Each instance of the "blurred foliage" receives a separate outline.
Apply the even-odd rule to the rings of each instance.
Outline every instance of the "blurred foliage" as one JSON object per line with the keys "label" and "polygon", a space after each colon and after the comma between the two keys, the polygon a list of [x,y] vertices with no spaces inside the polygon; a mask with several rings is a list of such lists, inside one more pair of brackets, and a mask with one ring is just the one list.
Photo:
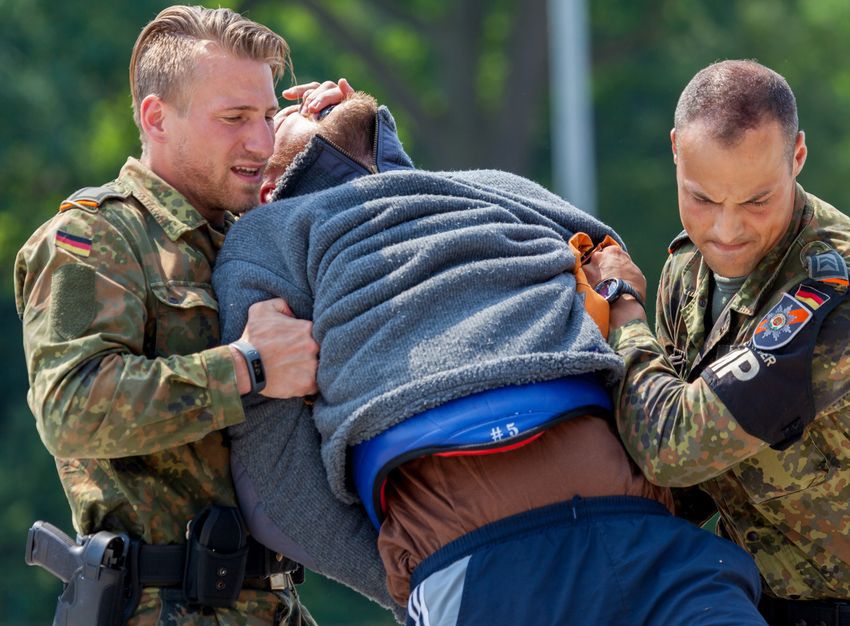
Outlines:
{"label": "blurred foliage", "polygon": [[728,2],[693,0],[636,0],[627,3],[614,0],[592,1],[593,66],[599,214],[625,237],[631,252],[649,280],[652,293],[655,289],[668,244],[680,230],[669,132],[673,124],[673,113],[680,91],[696,72],[713,61],[731,58],[753,58],[785,75],[797,97],[801,128],[806,131],[809,159],[799,179],[804,188],[845,211],[850,210],[850,189],[844,185],[842,172],[850,171],[850,54],[847,44],[850,27],[850,4],[836,0],[752,0]]}
{"label": "blurred foliage", "polygon": [[[69,515],[51,459],[39,442],[25,400],[27,382],[10,285],[14,253],[36,226],[51,215],[62,198],[79,187],[112,179],[128,154],[138,154],[138,135],[132,122],[126,72],[132,46],[141,27],[169,2],[149,0],[121,3],[90,0],[0,0],[0,113],[0,273],[8,288],[0,294],[0,318],[11,331],[0,339],[11,364],[0,383],[3,420],[0,424],[0,492],[4,506],[0,516],[0,624],[48,624],[59,587],[48,574],[25,567],[22,557],[26,529],[34,519],[48,519],[70,531]],[[850,206],[850,188],[844,187],[842,172],[850,171],[850,4],[840,0],[592,0],[591,11],[594,110],[600,215],[623,235],[654,289],[668,243],[679,230],[669,133],[679,90],[699,68],[722,58],[755,58],[785,75],[795,91],[811,153],[800,180],[807,188],[840,208]],[[291,45],[298,81],[349,78],[357,88],[374,94],[394,111],[407,149],[421,167],[433,169],[501,167],[550,183],[546,0],[282,0],[235,0],[223,3],[283,33]],[[323,625],[392,623],[386,612],[319,576],[310,576],[301,593]]]}

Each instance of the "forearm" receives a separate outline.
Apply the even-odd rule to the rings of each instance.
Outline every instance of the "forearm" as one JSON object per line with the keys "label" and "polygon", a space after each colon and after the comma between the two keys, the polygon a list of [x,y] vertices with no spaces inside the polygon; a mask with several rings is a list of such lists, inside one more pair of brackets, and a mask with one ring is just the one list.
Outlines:
{"label": "forearm", "polygon": [[35,378],[31,387],[30,401],[42,439],[51,453],[61,458],[113,458],[149,454],[201,439],[210,432],[242,421],[244,417],[229,349],[225,346],[190,355],[152,359],[117,351],[91,357],[58,377],[54,371],[34,363]]}
{"label": "forearm", "polygon": [[626,374],[620,390],[617,411],[617,423],[620,434],[631,456],[651,481],[659,485],[677,487],[693,485],[714,477],[765,447],[766,443],[746,433],[701,378],[689,383],[680,378],[670,364],[664,352],[645,322],[636,319],[613,331],[609,340],[612,346],[625,360]]}

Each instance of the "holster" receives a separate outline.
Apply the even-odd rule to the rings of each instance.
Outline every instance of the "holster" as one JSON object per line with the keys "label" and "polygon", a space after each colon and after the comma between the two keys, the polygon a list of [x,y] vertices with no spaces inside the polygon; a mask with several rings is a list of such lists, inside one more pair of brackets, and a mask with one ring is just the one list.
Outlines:
{"label": "holster", "polygon": [[103,531],[90,536],[87,540],[82,552],[82,564],[74,573],[58,600],[53,626],[77,626],[81,625],[102,626],[117,626],[124,623],[123,609],[125,602],[125,570],[124,563],[130,543],[127,536]]}
{"label": "holster", "polygon": [[60,530],[45,522],[37,521],[29,531],[25,559],[29,565],[38,565],[48,570],[66,585],[57,605],[54,626],[112,626],[125,623],[135,611],[144,587],[165,587],[182,588],[187,603],[212,607],[231,607],[245,584],[251,586],[277,575],[286,575],[286,580],[296,584],[303,582],[303,566],[249,538],[244,521],[236,508],[213,505],[204,510],[188,523],[187,544],[150,545],[126,535],[103,531],[73,540]]}

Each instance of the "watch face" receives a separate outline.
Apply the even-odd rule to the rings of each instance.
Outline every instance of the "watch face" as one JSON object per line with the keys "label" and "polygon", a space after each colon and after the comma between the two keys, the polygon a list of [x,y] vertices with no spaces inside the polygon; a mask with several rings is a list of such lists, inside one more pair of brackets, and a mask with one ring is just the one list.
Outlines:
{"label": "watch face", "polygon": [[619,279],[615,278],[610,278],[601,282],[596,286],[595,291],[601,295],[606,301],[610,302],[615,299],[619,294]]}
{"label": "watch face", "polygon": [[264,371],[262,364],[258,354],[258,357],[250,362],[250,366],[253,372],[253,377],[257,384],[264,384],[266,381]]}

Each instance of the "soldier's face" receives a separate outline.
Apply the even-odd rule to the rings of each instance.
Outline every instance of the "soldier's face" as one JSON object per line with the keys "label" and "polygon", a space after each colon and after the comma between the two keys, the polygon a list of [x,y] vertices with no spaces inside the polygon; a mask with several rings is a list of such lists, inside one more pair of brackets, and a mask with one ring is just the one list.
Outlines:
{"label": "soldier's face", "polygon": [[273,150],[273,118],[278,109],[270,66],[262,62],[234,57],[210,47],[199,60],[193,82],[185,87],[190,95],[185,112],[170,106],[164,118],[168,133],[167,162],[170,178],[165,178],[179,191],[211,222],[220,224],[225,210],[241,212],[258,204],[260,187],[264,170]]}
{"label": "soldier's face", "polygon": [[671,134],[677,177],[679,209],[683,226],[711,269],[716,273],[726,277],[747,276],[782,237],[790,224],[795,198],[795,178],[805,163],[806,149],[803,134],[799,134],[791,158],[779,123],[771,121],[745,133],[742,140],[733,146],[727,146],[714,139],[700,122],[693,123],[677,133],[675,128]]}

